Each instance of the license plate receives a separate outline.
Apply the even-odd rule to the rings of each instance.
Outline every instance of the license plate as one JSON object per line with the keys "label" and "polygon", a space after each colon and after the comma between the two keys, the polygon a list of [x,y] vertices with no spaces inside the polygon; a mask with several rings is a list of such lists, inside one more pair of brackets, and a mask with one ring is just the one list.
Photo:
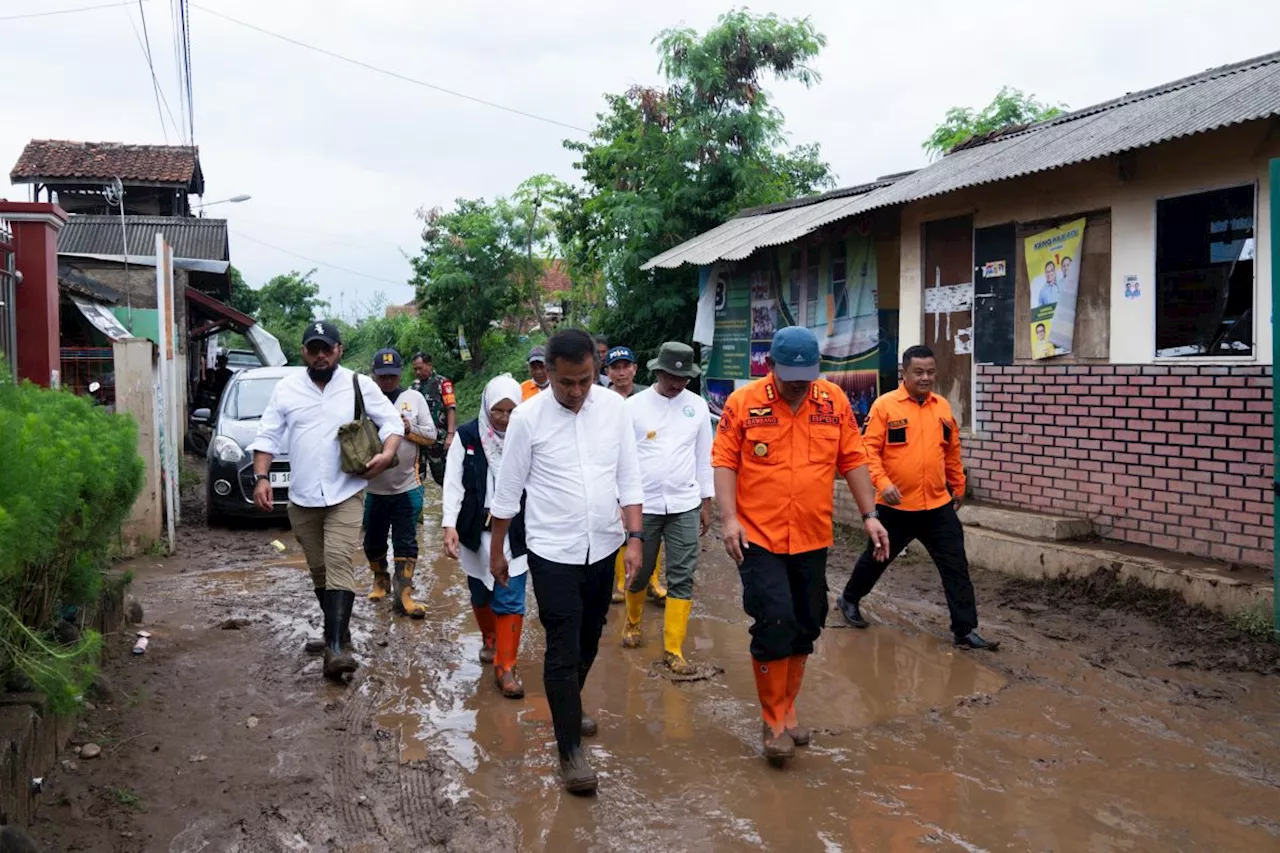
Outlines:
{"label": "license plate", "polygon": [[277,471],[275,472],[270,472],[270,482],[273,487],[287,487],[290,483],[290,472],[286,471],[282,472]]}

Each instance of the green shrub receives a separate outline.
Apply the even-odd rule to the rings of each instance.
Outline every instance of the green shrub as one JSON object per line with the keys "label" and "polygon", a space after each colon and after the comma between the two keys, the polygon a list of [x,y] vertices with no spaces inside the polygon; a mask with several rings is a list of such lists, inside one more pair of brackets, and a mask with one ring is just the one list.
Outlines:
{"label": "green shrub", "polygon": [[18,671],[48,695],[54,711],[66,711],[92,673],[101,640],[90,632],[68,645],[57,642],[53,630],[61,617],[93,602],[100,596],[109,551],[142,485],[143,464],[136,451],[136,426],[128,416],[111,414],[76,395],[0,379],[0,521],[0,678],[11,684]]}

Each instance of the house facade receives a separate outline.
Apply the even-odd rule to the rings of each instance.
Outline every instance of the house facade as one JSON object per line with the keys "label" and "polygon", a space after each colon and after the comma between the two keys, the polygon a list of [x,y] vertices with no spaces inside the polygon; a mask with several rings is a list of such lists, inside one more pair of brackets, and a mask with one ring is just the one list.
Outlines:
{"label": "house facade", "polygon": [[1103,538],[1250,565],[1271,565],[1273,452],[1270,161],[1280,158],[1280,53],[1217,69],[1026,127],[972,141],[925,168],[846,196],[797,201],[792,209],[740,217],[649,262],[653,267],[681,263],[761,266],[769,252],[789,255],[829,228],[879,215],[885,244],[897,243],[895,282],[877,277],[877,310],[897,309],[895,356],[912,343],[926,343],[938,353],[939,391],[948,398],[962,427],[973,494],[986,502],[1090,520]]}

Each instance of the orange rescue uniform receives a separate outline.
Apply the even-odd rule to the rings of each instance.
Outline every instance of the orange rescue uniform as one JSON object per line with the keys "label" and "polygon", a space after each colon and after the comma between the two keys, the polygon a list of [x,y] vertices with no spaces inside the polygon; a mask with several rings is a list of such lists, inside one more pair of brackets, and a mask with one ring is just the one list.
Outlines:
{"label": "orange rescue uniform", "polygon": [[834,478],[870,462],[848,398],[842,388],[821,378],[812,383],[810,393],[795,413],[782,398],[771,375],[732,392],[725,405],[712,451],[712,466],[737,471],[737,514],[750,542],[774,554],[795,555],[830,547],[833,541],[833,504]]}
{"label": "orange rescue uniform", "polygon": [[528,400],[540,392],[541,390],[532,378],[530,378],[521,383],[522,397],[522,402]]}
{"label": "orange rescue uniform", "polygon": [[896,390],[880,396],[870,409],[865,429],[865,444],[870,457],[870,472],[879,503],[884,503],[881,492],[890,485],[896,486],[903,500],[894,508],[906,511],[920,511],[936,509],[964,496],[966,483],[961,457],[961,445],[958,428],[949,403],[944,397],[932,393],[922,402],[913,398],[903,385]]}

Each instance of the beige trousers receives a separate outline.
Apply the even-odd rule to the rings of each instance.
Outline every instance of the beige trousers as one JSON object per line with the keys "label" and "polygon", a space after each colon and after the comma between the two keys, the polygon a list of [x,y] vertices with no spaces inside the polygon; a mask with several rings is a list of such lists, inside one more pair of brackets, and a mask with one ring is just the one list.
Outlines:
{"label": "beige trousers", "polygon": [[290,503],[288,507],[288,516],[294,533],[304,552],[314,586],[319,589],[357,590],[353,566],[353,557],[358,547],[363,515],[363,491],[338,504],[328,507],[303,507]]}

